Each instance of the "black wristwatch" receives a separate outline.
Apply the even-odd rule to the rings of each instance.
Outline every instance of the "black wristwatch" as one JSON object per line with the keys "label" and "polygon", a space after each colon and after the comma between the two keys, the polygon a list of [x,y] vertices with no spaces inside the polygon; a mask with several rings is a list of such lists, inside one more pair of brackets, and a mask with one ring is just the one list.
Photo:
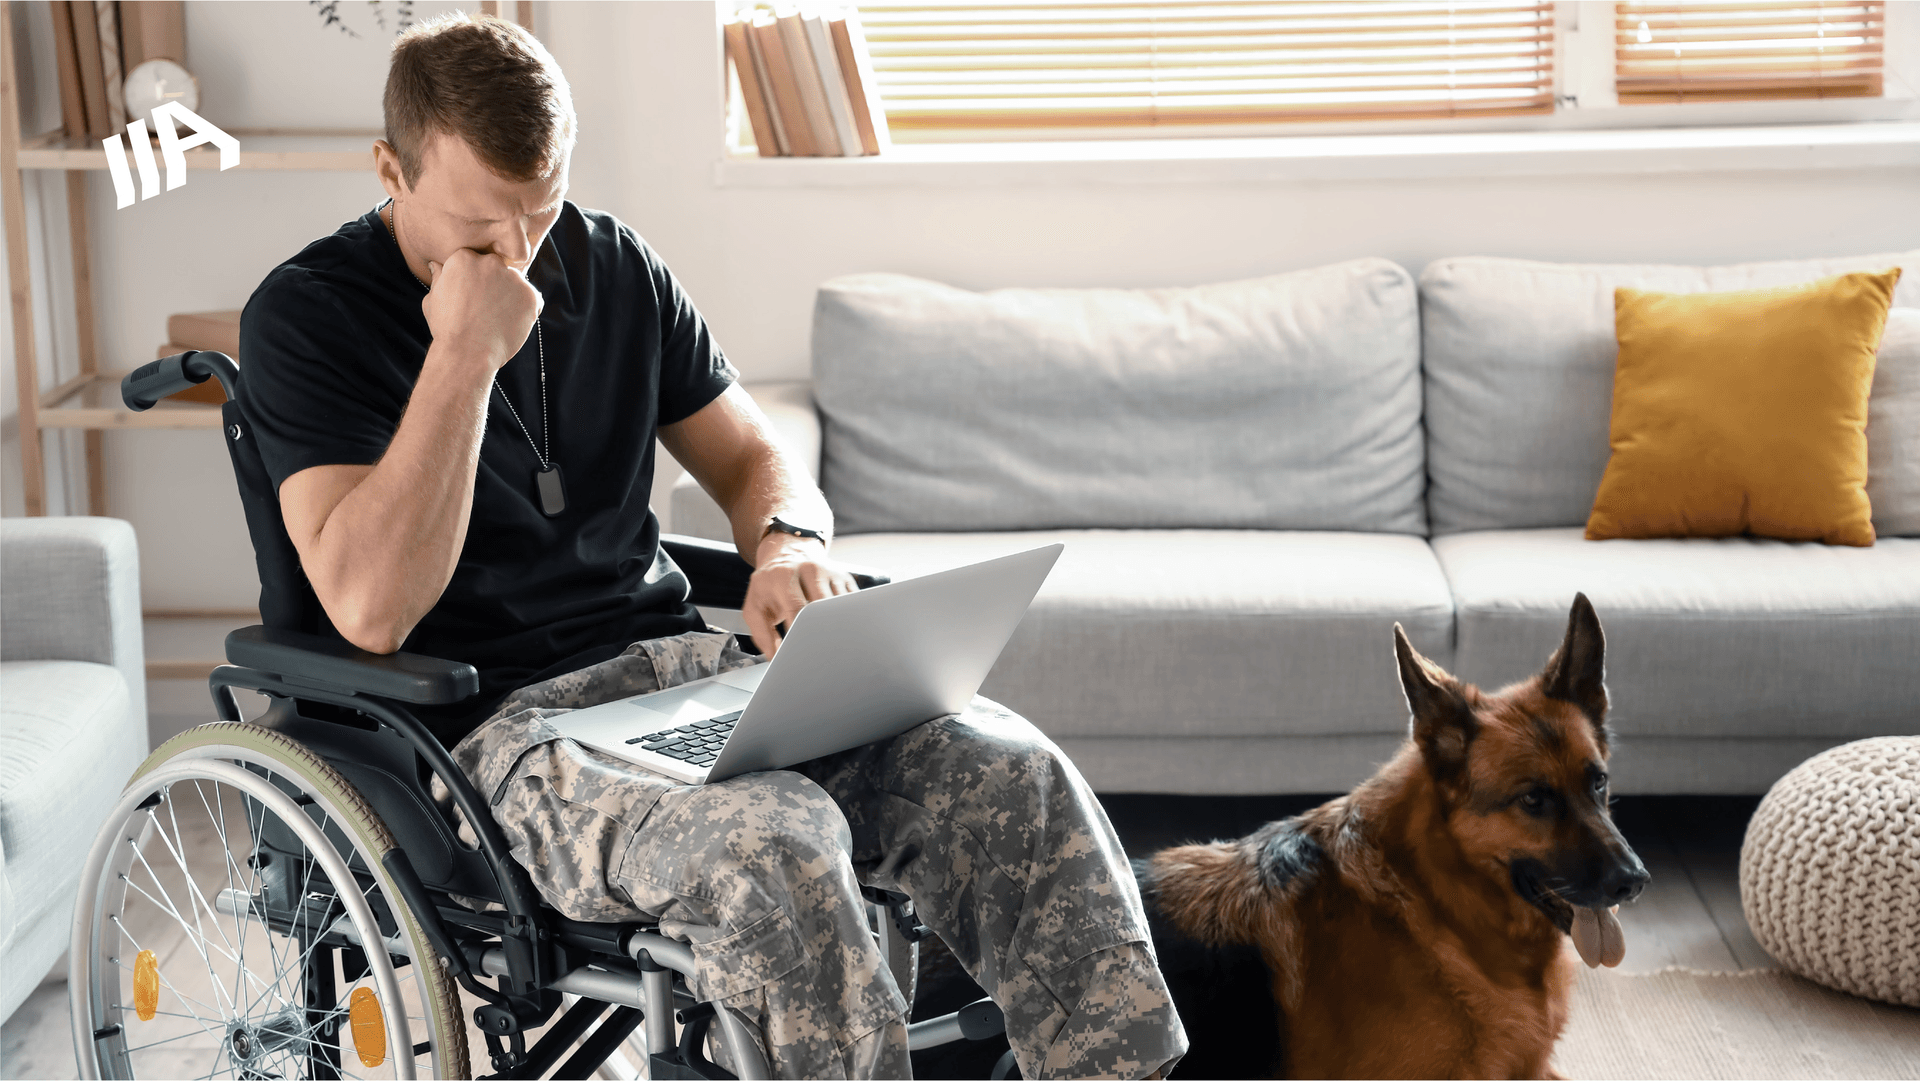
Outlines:
{"label": "black wristwatch", "polygon": [[771,520],[762,539],[774,532],[781,532],[801,537],[820,541],[823,545],[828,543],[828,538],[823,532],[790,523],[785,521],[776,515]]}

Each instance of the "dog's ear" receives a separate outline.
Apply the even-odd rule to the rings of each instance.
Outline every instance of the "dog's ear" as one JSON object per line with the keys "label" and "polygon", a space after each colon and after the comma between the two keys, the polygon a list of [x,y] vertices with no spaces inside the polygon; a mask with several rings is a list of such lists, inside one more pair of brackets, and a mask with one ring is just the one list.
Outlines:
{"label": "dog's ear", "polygon": [[1608,707],[1608,698],[1604,683],[1604,635],[1593,606],[1584,593],[1578,593],[1573,602],[1564,641],[1549,660],[1541,676],[1541,690],[1547,697],[1571,703],[1579,707],[1593,725],[1603,748],[1606,744],[1605,718]]}
{"label": "dog's ear", "polygon": [[1420,749],[1430,772],[1439,783],[1450,785],[1460,779],[1466,770],[1469,746],[1477,734],[1478,724],[1457,680],[1413,648],[1402,627],[1397,622],[1394,627],[1395,647],[1401,681],[1411,712],[1410,735]]}

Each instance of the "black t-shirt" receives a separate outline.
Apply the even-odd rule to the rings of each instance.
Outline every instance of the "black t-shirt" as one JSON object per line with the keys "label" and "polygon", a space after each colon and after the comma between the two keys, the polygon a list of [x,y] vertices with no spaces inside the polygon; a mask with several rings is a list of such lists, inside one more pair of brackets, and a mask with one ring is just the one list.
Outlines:
{"label": "black t-shirt", "polygon": [[[470,662],[480,671],[481,699],[422,715],[449,744],[464,735],[510,690],[611,656],[632,641],[702,628],[684,576],[659,547],[659,524],[649,505],[657,427],[685,419],[713,400],[737,378],[699,314],[660,259],[632,230],[612,217],[566,204],[527,273],[545,299],[538,330],[498,373],[498,390],[490,396],[467,535],[456,569],[443,595],[402,644],[410,652]],[[296,472],[319,465],[377,463],[397,430],[432,338],[420,306],[424,294],[376,210],[344,225],[274,270],[251,296],[241,320],[242,400],[274,489]],[[535,480],[542,423],[539,349],[543,339],[551,458],[565,477],[565,509],[554,519],[543,515]],[[502,391],[527,430],[501,401]]]}

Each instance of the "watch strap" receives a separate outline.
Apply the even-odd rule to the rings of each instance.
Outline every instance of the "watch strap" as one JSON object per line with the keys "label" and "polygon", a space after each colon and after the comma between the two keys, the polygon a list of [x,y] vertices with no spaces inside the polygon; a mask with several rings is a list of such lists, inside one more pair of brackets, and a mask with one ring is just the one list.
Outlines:
{"label": "watch strap", "polygon": [[787,522],[778,516],[774,516],[771,520],[763,537],[774,532],[779,532],[827,543],[827,536],[821,531],[812,529]]}

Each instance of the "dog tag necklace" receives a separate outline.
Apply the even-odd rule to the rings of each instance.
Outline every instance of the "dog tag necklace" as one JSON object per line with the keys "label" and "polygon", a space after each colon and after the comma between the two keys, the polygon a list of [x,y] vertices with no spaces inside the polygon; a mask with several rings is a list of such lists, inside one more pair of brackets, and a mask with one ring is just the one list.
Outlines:
{"label": "dog tag necklace", "polygon": [[[528,440],[539,466],[533,475],[542,513],[551,519],[564,512],[566,505],[563,477],[550,452],[550,428],[547,403],[547,377],[544,361],[544,344],[541,321],[536,319],[535,327],[541,395],[542,443],[534,443],[530,432],[500,385],[495,372],[493,387]],[[388,226],[390,235],[398,250],[397,231],[397,204],[390,200]],[[413,275],[418,283],[430,292],[430,286]]]}

